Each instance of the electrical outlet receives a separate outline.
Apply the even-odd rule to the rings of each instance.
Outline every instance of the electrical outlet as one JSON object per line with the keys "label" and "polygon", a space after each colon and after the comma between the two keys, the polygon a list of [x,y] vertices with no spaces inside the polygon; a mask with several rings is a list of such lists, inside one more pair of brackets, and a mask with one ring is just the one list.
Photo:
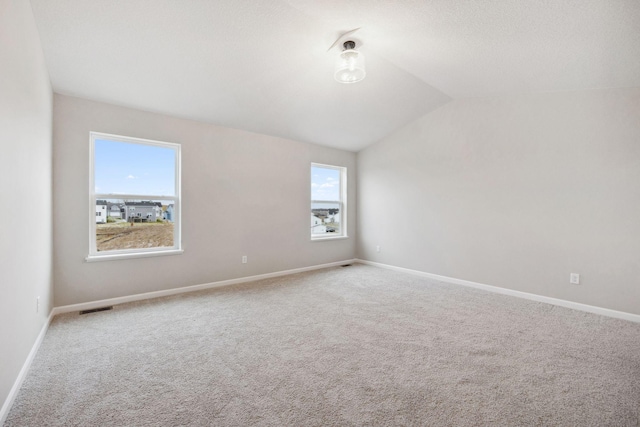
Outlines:
{"label": "electrical outlet", "polygon": [[378,244],[376,247],[376,252],[380,252],[380,247]]}
{"label": "electrical outlet", "polygon": [[246,254],[245,256],[242,256],[242,263],[245,264],[248,262]]}
{"label": "electrical outlet", "polygon": [[40,312],[39,311],[39,303],[40,297],[38,296],[36,300],[36,313]]}
{"label": "electrical outlet", "polygon": [[580,282],[580,275],[576,273],[571,273],[570,276],[570,283],[578,285]]}

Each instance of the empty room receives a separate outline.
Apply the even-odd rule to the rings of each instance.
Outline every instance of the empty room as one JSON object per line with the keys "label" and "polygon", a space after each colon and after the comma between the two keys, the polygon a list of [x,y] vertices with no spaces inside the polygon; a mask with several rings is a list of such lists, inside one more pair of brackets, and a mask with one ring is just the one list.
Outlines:
{"label": "empty room", "polygon": [[0,426],[249,426],[640,426],[640,3],[635,0],[532,1],[401,0],[395,1],[225,0],[0,0],[0,226]]}

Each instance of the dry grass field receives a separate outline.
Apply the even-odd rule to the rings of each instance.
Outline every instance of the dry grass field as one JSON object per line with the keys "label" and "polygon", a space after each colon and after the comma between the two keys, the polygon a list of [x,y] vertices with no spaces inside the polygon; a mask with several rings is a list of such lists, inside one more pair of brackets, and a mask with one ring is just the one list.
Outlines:
{"label": "dry grass field", "polygon": [[136,223],[132,226],[129,222],[118,223],[98,224],[96,230],[96,242],[98,251],[159,247],[173,247],[173,223]]}

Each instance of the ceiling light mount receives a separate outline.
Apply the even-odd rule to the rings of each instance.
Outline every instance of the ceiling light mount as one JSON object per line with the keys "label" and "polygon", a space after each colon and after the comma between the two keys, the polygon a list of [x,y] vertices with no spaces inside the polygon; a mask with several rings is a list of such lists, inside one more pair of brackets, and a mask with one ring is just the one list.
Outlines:
{"label": "ceiling light mount", "polygon": [[345,50],[353,50],[355,47],[356,46],[354,41],[350,40],[343,42],[344,51]]}
{"label": "ceiling light mount", "polygon": [[354,40],[347,40],[343,42],[343,50],[338,56],[335,68],[334,77],[336,81],[346,84],[355,83],[364,79],[366,75],[365,64],[365,59],[362,53],[355,50],[356,44]]}

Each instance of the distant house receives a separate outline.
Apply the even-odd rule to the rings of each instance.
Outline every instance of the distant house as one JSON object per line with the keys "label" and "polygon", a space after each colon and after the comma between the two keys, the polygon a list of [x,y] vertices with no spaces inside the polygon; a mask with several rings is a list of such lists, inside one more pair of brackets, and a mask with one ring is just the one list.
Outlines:
{"label": "distant house", "polygon": [[339,223],[340,221],[340,217],[339,213],[334,213],[336,214],[330,214],[324,219],[324,223]]}
{"label": "distant house", "polygon": [[163,219],[163,210],[162,203],[160,202],[156,202],[155,201],[156,205],[155,209],[156,219]]}
{"label": "distant house", "polygon": [[107,216],[116,219],[121,219],[122,217],[122,213],[121,209],[122,205],[120,204],[107,202]]}
{"label": "distant house", "polygon": [[311,215],[311,226],[312,234],[318,234],[325,233],[327,232],[327,228],[323,223],[322,219],[312,214]]}
{"label": "distant house", "polygon": [[144,201],[139,201],[133,202],[125,202],[121,211],[122,213],[122,218],[130,222],[155,222],[158,218],[162,218],[161,211],[162,213],[161,203],[159,207],[158,202]]}
{"label": "distant house", "polygon": [[107,204],[106,200],[96,200],[96,223],[106,223],[107,221]]}
{"label": "distant house", "polygon": [[163,214],[164,219],[168,221],[173,222],[174,218],[174,204],[171,204],[167,206]]}

